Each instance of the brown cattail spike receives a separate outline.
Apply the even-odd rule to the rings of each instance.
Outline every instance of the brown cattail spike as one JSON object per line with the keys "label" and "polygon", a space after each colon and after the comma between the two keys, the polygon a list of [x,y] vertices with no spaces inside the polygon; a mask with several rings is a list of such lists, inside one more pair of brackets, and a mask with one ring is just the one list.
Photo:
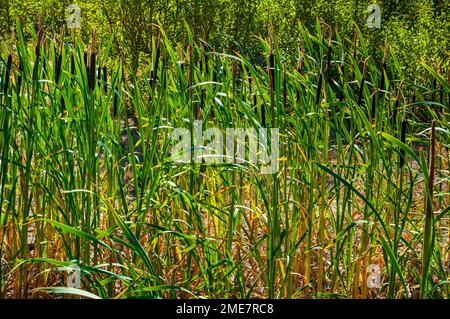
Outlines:
{"label": "brown cattail spike", "polygon": [[103,77],[104,87],[104,91],[106,94],[108,90],[107,77],[107,70],[106,66],[103,66]]}
{"label": "brown cattail spike", "polygon": [[94,30],[92,33],[92,39],[91,52],[89,70],[90,72],[88,73],[89,77],[89,87],[91,92],[94,91],[96,75],[96,34]]}
{"label": "brown cattail spike", "polygon": [[[58,83],[59,83],[59,81],[61,73],[62,62],[63,50],[63,46],[61,42],[59,51],[56,54],[56,58],[55,77],[55,82]],[[56,51],[56,48],[55,49]]]}
{"label": "brown cattail spike", "polygon": [[5,99],[6,99],[8,95],[8,91],[9,87],[10,79],[12,64],[12,54],[11,52],[8,56],[7,60],[6,69],[5,79],[4,86],[4,95]]}

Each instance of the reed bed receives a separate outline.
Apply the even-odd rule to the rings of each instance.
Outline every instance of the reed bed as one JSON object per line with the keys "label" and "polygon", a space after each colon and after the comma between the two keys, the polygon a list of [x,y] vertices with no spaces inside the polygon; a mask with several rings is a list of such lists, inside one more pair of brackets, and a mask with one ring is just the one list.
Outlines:
{"label": "reed bed", "polygon": [[[282,53],[275,33],[261,40],[267,58],[266,65],[256,65],[239,54],[217,53],[204,42],[172,43],[161,28],[153,39],[151,56],[132,74],[120,58],[110,55],[109,43],[84,44],[78,39],[63,41],[32,32],[27,39],[19,27],[12,43],[2,43],[0,66],[0,204],[1,298],[95,297],[110,298],[449,298],[450,125],[449,110],[450,87],[444,71],[437,72],[435,66],[418,65],[426,74],[426,80],[418,82],[402,77],[402,71],[388,43],[380,49],[382,59],[368,55],[364,40],[355,26],[355,39],[344,39],[325,24],[318,23],[314,31],[303,30],[297,55]],[[176,164],[171,161],[171,129],[178,127],[193,129],[194,120],[201,121],[203,128],[279,128],[280,152],[278,173],[262,176],[256,167],[244,164]],[[81,288],[67,288],[67,267],[75,263],[81,268]],[[368,266],[375,264],[381,268],[381,288],[367,288]]]}

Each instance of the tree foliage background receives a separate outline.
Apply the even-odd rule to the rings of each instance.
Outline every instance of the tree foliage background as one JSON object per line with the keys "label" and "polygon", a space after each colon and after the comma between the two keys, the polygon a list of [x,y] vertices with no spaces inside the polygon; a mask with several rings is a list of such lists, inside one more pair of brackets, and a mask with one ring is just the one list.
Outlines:
{"label": "tree foliage background", "polygon": [[[29,28],[44,25],[48,33],[58,33],[64,27],[67,14],[66,7],[74,2],[81,7],[81,30],[77,31],[88,42],[94,28],[99,39],[106,41],[112,37],[113,48],[136,67],[141,59],[151,50],[151,41],[156,32],[154,24],[161,24],[169,36],[175,41],[186,41],[188,26],[195,38],[204,40],[217,50],[231,52],[237,51],[254,58],[256,63],[261,51],[259,37],[267,36],[268,28],[273,28],[277,35],[282,49],[295,53],[299,44],[299,28],[301,24],[311,29],[319,18],[351,39],[354,23],[361,29],[374,53],[387,40],[395,50],[397,57],[405,72],[405,76],[413,77],[416,73],[417,60],[446,69],[449,65],[449,47],[448,36],[450,29],[449,15],[450,0],[329,0],[185,0],[105,0],[101,1],[85,0],[81,1],[69,0],[0,0],[0,37],[6,40],[18,21]],[[381,10],[381,29],[368,29],[366,22],[368,15],[367,8],[370,3],[379,3]]]}

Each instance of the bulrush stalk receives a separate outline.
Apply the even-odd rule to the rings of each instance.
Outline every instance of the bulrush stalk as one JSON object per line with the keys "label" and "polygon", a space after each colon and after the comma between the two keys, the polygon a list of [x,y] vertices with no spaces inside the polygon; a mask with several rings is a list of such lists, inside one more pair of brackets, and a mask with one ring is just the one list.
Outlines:
{"label": "bulrush stalk", "polygon": [[5,237],[6,213],[4,216],[3,213],[2,208],[5,201],[7,189],[6,184],[5,186],[8,176],[8,170],[9,164],[8,157],[11,138],[10,127],[12,123],[10,123],[11,113],[8,109],[10,109],[9,87],[12,64],[12,47],[9,51],[6,65],[6,69],[4,73],[0,72],[0,76],[2,76],[2,80],[0,83],[0,90],[3,83],[3,89],[2,91],[3,95],[0,99],[0,122],[1,126],[0,137],[1,135],[0,144],[0,188],[0,213],[5,217],[0,224],[0,253],[2,256],[0,259],[0,297],[4,298],[6,292],[3,288],[6,281],[6,276],[3,271],[4,267],[3,262],[3,252],[5,241]]}
{"label": "bulrush stalk", "polygon": [[436,121],[433,119],[431,130],[430,140],[429,159],[428,185],[426,187],[424,202],[425,214],[425,221],[423,235],[422,270],[421,293],[420,291],[421,298],[426,298],[428,291],[429,271],[431,264],[431,260],[433,252],[434,222],[433,194],[434,190],[435,171],[436,151]]}

